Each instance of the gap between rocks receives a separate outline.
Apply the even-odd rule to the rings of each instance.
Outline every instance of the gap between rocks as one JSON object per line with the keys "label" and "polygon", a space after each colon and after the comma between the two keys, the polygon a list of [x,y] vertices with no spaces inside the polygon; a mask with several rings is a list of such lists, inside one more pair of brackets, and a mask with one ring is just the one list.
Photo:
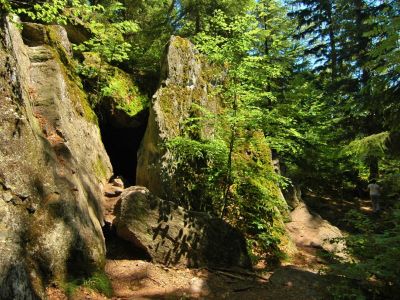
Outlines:
{"label": "gap between rocks", "polygon": [[136,181],[137,154],[147,126],[147,117],[146,121],[134,127],[128,126],[125,127],[115,122],[105,121],[100,122],[100,127],[103,143],[108,154],[114,171],[114,177],[121,176],[123,179],[126,186],[135,185]]}
{"label": "gap between rocks", "polygon": [[137,154],[146,130],[148,118],[148,111],[143,111],[134,117],[130,117],[122,111],[117,110],[113,107],[111,99],[106,99],[105,103],[98,109],[99,125],[103,143],[113,167],[114,174],[109,183],[105,186],[103,204],[104,202],[104,210],[105,224],[103,227],[103,233],[106,245],[106,258],[109,260],[140,260],[149,261],[150,258],[147,252],[142,249],[119,237],[113,225],[114,215],[114,208],[120,198],[120,195],[125,188],[136,184]]}

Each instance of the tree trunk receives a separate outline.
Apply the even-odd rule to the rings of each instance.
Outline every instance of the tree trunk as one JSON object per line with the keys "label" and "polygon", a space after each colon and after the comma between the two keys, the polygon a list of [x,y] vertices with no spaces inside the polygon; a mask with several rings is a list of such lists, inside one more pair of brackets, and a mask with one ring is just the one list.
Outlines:
{"label": "tree trunk", "polygon": [[328,1],[326,9],[328,20],[329,26],[328,24],[329,38],[329,44],[331,49],[330,57],[332,74],[331,77],[332,78],[332,82],[336,79],[337,75],[337,52],[336,48],[335,31],[334,33],[335,27],[335,22],[333,16],[332,6],[331,2]]}
{"label": "tree trunk", "polygon": [[379,161],[377,157],[370,157],[368,158],[369,172],[369,179],[377,179],[379,176]]}

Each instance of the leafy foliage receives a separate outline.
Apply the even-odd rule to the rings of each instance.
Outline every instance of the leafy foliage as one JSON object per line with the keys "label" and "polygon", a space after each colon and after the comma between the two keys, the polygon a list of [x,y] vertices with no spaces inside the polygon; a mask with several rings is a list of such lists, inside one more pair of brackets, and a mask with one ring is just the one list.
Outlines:
{"label": "leafy foliage", "polygon": [[[372,220],[356,211],[351,211],[348,217],[352,224],[358,229],[360,233],[349,236],[346,240],[348,247],[348,253],[355,259],[352,261],[343,261],[340,265],[336,265],[332,270],[336,273],[359,282],[358,295],[372,294],[375,297],[390,299],[397,297],[397,293],[400,289],[399,271],[400,267],[398,258],[400,254],[400,210],[398,206],[390,212],[384,222],[376,223],[376,220]],[[355,288],[344,285],[340,291],[342,296],[350,290]]]}

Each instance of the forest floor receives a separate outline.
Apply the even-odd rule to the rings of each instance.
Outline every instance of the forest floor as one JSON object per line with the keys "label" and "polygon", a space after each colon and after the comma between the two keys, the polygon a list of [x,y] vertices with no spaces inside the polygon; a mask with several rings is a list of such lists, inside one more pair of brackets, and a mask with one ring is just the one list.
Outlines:
{"label": "forest floor", "polygon": [[[329,299],[328,288],[335,279],[325,275],[319,274],[319,270],[324,269],[324,263],[317,257],[315,249],[306,248],[300,250],[292,262],[270,270],[261,264],[255,268],[253,272],[243,270],[213,269],[204,268],[198,269],[177,269],[141,260],[125,259],[107,259],[106,272],[111,281],[114,295],[111,299],[241,299],[267,299],[276,300]],[[82,299],[104,300],[108,298],[91,290],[79,288],[71,299]],[[59,291],[57,293],[49,291],[49,299],[68,299]]]}
{"label": "forest floor", "polygon": [[[108,257],[105,270],[111,281],[114,295],[111,299],[234,299],[298,300],[307,299],[330,299],[329,288],[339,281],[332,275],[326,275],[324,271],[329,267],[329,263],[320,256],[321,249],[310,246],[298,246],[298,251],[288,262],[282,263],[278,266],[269,266],[264,263],[260,263],[254,267],[253,271],[234,269],[214,269],[210,268],[190,269],[181,269],[148,262],[139,254],[126,253],[124,242],[111,233],[106,234]],[[328,215],[321,217],[338,221],[338,215],[342,215],[354,206],[369,213],[370,207],[369,203],[363,200],[343,206],[343,201],[336,205],[332,199],[317,199],[318,207],[314,207],[319,212],[324,212]],[[79,288],[71,299],[91,299],[98,300],[109,299],[100,294],[88,289]],[[119,197],[107,197],[106,202],[106,221],[110,223],[113,219],[112,210]],[[49,299],[66,299],[65,295],[56,289],[48,289]],[[307,196],[309,206],[311,207],[315,196]],[[304,236],[307,238],[307,231]]]}

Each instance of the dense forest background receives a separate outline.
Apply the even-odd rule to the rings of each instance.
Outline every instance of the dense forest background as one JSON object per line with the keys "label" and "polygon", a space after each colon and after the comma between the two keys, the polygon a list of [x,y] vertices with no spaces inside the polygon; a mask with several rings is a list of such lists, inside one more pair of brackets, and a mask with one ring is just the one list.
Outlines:
{"label": "dense forest background", "polygon": [[[189,38],[216,69],[224,70],[225,76],[214,85],[226,108],[223,115],[207,117],[217,118],[222,128],[213,140],[199,140],[190,119],[184,138],[174,140],[167,146],[179,150],[175,161],[188,167],[184,169],[186,181],[182,185],[182,204],[219,215],[244,231],[260,251],[279,257],[280,227],[274,221],[277,213],[274,207],[282,204],[267,191],[254,187],[260,186],[266,171],[258,167],[243,168],[245,158],[235,154],[245,141],[249,132],[263,133],[276,159],[280,160],[281,174],[267,174],[284,189],[291,185],[300,186],[304,192],[327,196],[340,202],[369,197],[364,191],[370,179],[376,179],[383,188],[383,212],[379,215],[366,215],[354,209],[341,217],[351,226],[352,234],[348,239],[349,250],[355,259],[337,264],[333,271],[364,282],[375,282],[367,288],[377,295],[399,289],[400,219],[400,75],[400,3],[395,0],[287,0],[197,0],[100,0],[86,1],[72,0],[34,1],[0,0],[1,13],[15,12],[24,20],[78,26],[87,38],[75,45],[75,56],[80,63],[76,70],[84,78],[85,87],[92,92],[92,107],[98,107],[104,97],[123,89],[121,81],[110,80],[110,66],[116,66],[134,75],[141,92],[140,101],[145,106],[156,89],[161,71],[159,65],[171,34]],[[346,287],[349,296],[356,297],[360,291],[354,287]],[[93,53],[92,62],[82,55],[87,52]],[[132,106],[123,108],[133,114],[136,108]],[[199,167],[206,159],[207,167]]]}

